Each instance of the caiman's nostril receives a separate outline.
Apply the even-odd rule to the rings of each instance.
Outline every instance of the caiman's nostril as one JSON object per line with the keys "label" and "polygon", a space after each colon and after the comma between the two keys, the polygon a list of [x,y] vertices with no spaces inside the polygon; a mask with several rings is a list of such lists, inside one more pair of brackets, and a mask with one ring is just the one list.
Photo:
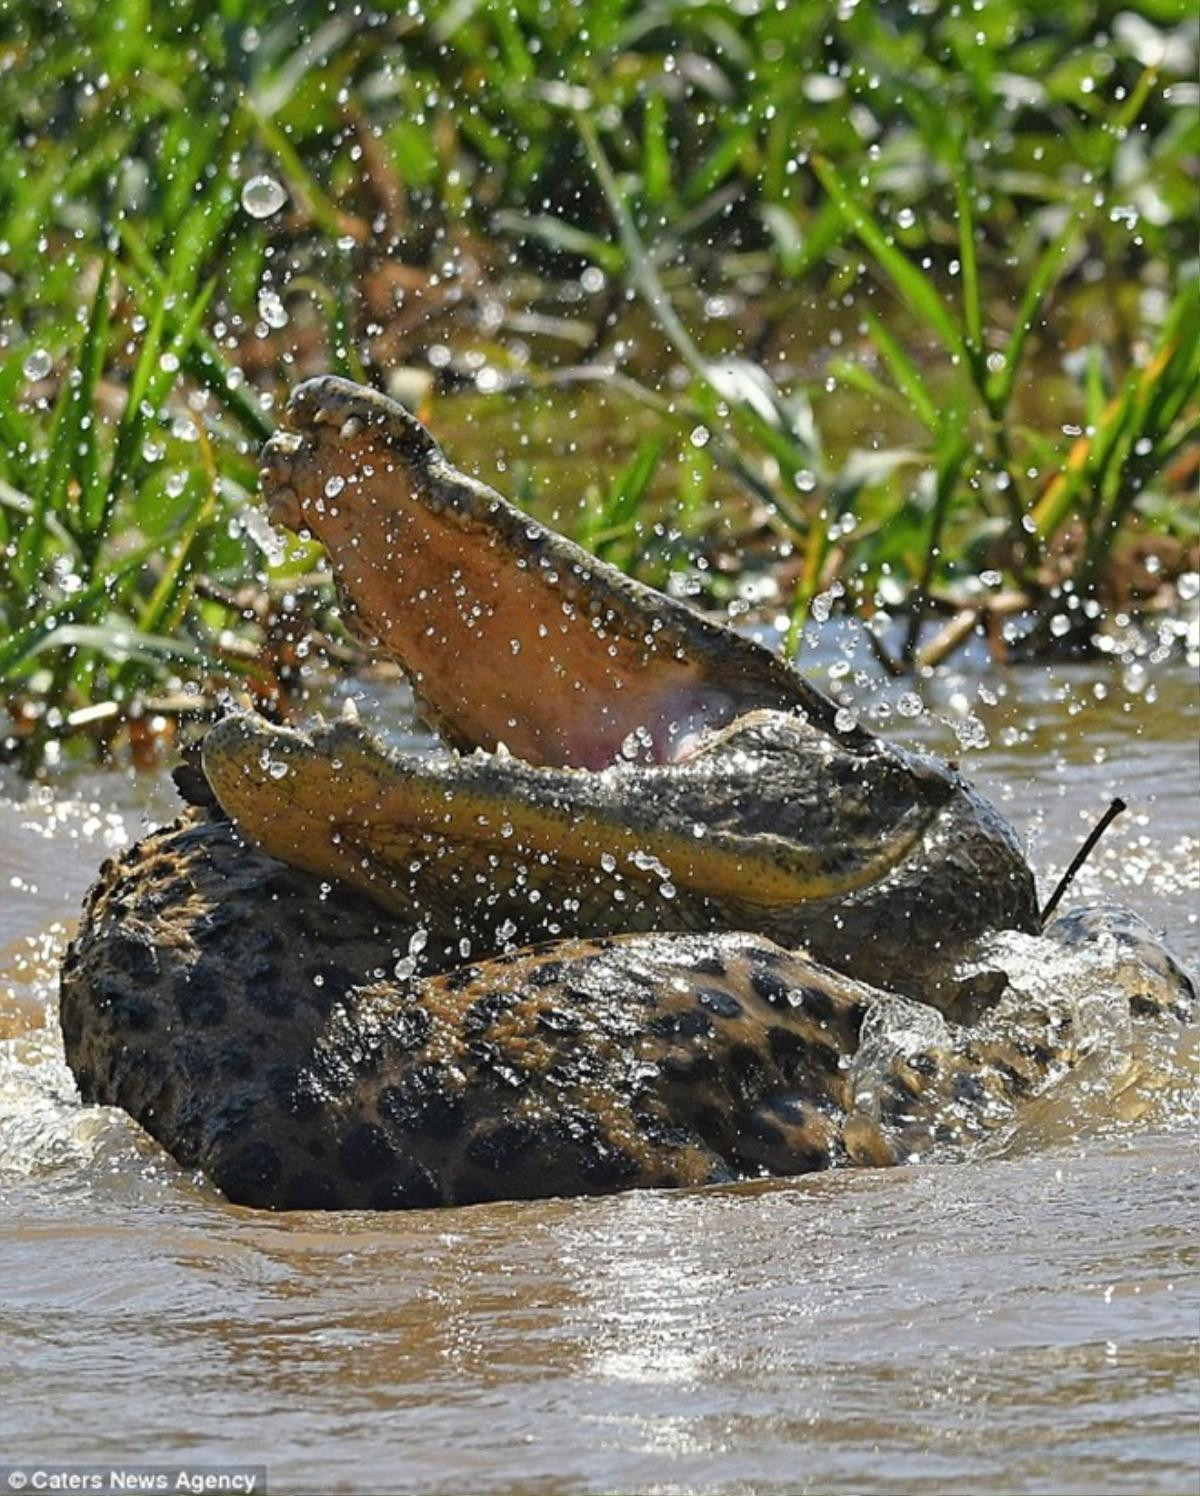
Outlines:
{"label": "caiman's nostril", "polygon": [[310,420],[315,402],[312,382],[308,381],[294,388],[289,397],[285,409],[285,417],[300,424]]}
{"label": "caiman's nostril", "polygon": [[298,424],[323,425],[339,423],[352,413],[365,414],[364,406],[372,402],[373,392],[333,375],[320,375],[305,381],[293,390],[288,401],[287,412]]}

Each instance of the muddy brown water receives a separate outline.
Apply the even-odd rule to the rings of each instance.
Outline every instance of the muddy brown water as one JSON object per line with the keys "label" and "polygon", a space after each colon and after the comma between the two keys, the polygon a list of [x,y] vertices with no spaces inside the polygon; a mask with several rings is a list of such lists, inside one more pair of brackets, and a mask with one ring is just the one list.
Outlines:
{"label": "muddy brown water", "polygon": [[[100,858],[174,810],[165,780],[92,774],[29,791],[13,779],[0,783],[0,1449],[3,1458],[266,1463],[274,1492],[1195,1492],[1200,1464],[1200,1254],[1197,1249],[1196,1028],[1126,1089],[1068,1087],[1002,1142],[968,1161],[701,1190],[377,1216],[270,1215],[230,1207],[176,1168],[119,1114],[80,1107],[63,1061],[54,1020],[54,966],[81,894]],[[1080,879],[1083,894],[1119,896],[1161,927],[1194,966],[1200,957],[1195,690],[1190,668],[1112,665],[1008,675],[950,673],[927,689],[927,711],[889,719],[898,736],[956,754],[1026,835],[1044,881],[1063,867],[1111,793],[1132,802]],[[863,705],[898,704],[906,688],[861,686]],[[365,714],[395,710],[363,688]]]}

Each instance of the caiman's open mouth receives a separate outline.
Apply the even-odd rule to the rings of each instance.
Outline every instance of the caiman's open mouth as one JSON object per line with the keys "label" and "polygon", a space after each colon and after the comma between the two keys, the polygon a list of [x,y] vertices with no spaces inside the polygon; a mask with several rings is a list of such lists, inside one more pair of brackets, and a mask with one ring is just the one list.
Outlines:
{"label": "caiman's open mouth", "polygon": [[[914,940],[935,948],[1032,905],[1032,880],[1010,833],[947,767],[837,726],[835,706],[767,650],[615,571],[453,468],[421,425],[390,399],[328,376],[299,386],[263,456],[262,484],[275,518],[313,533],[326,547],[354,630],[402,666],[429,721],[464,756],[447,761],[389,757],[355,726],[291,733],[239,714],[216,726],[203,747],[204,771],[220,802],[253,841],[288,863],[350,882],[400,913],[436,906],[472,909],[503,927],[525,920],[522,937],[611,930],[747,928],[824,952],[846,969],[915,968]],[[528,917],[554,906],[543,926]]]}
{"label": "caiman's open mouth", "polygon": [[351,626],[374,647],[402,664],[427,715],[452,745],[465,749],[503,744],[530,764],[599,768],[625,758],[653,764],[676,761],[691,754],[706,735],[756,707],[803,711],[811,721],[849,746],[866,742],[866,734],[837,732],[833,705],[763,649],[624,576],[522,513],[493,491],[454,470],[426,430],[399,405],[371,391],[329,376],[308,381],[293,392],[280,431],[264,448],[261,477],[271,515],[292,529],[307,529],[323,543],[332,558]]}

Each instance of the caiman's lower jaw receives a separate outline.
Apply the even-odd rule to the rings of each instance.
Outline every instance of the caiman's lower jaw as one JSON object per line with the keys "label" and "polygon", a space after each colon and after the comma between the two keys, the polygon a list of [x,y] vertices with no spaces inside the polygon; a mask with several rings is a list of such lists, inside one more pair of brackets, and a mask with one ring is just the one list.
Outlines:
{"label": "caiman's lower jaw", "polygon": [[[650,889],[669,928],[700,900],[760,912],[768,919],[803,903],[840,897],[879,882],[917,847],[951,788],[949,775],[934,795],[917,793],[893,807],[885,792],[868,836],[834,837],[785,806],[768,819],[746,791],[774,773],[772,734],[816,734],[793,719],[766,713],[746,717],[688,764],[586,771],[532,766],[508,755],[473,754],[443,760],[389,755],[356,723],[344,722],[305,734],[273,726],[253,714],[233,713],[212,728],[203,742],[203,772],[222,806],[251,841],[290,864],[351,883],[399,914],[410,911],[428,873],[485,902],[514,874],[564,900],[586,887],[592,900],[624,883]],[[618,891],[606,918],[626,918]],[[444,897],[430,884],[426,897]]]}
{"label": "caiman's lower jaw", "polygon": [[531,764],[599,768],[630,757],[645,763],[673,762],[688,755],[707,734],[755,707],[833,713],[829,705],[771,656],[674,602],[621,576],[450,466],[425,428],[392,401],[342,380],[324,376],[294,390],[278,434],[263,449],[261,481],[273,517],[291,528],[308,530],[325,546],[334,568],[351,626],[369,645],[401,663],[426,714],[454,747],[494,749],[501,742]]}

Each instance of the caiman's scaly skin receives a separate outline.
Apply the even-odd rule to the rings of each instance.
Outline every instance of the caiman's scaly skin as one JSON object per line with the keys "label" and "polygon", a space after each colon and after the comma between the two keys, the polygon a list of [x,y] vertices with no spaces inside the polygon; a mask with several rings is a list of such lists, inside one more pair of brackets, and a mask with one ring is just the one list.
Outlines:
{"label": "caiman's scaly skin", "polygon": [[[275,517],[324,541],[355,629],[406,668],[425,712],[462,757],[393,757],[354,723],[299,734],[235,712],[211,729],[187,782],[196,808],[104,867],[63,970],[61,1019],[68,1058],[85,1100],[122,1106],[185,1165],[201,1167],[233,1201],[275,1208],[393,1208],[708,1182],[926,1155],[989,1131],[1080,1052],[1072,1027],[1033,1003],[1016,1014],[1003,1008],[1004,969],[988,952],[991,932],[1038,932],[1034,884],[1011,830],[948,766],[838,725],[833,705],[769,653],[606,567],[450,467],[425,429],[393,403],[337,379],[301,385],[264,456],[264,486]],[[1188,981],[1142,928],[1077,914],[1046,932],[1045,957],[1101,940],[1122,944],[1123,992],[1157,1016],[1185,1003]],[[887,1010],[948,1014],[924,1047],[860,1074],[857,1057]]]}

